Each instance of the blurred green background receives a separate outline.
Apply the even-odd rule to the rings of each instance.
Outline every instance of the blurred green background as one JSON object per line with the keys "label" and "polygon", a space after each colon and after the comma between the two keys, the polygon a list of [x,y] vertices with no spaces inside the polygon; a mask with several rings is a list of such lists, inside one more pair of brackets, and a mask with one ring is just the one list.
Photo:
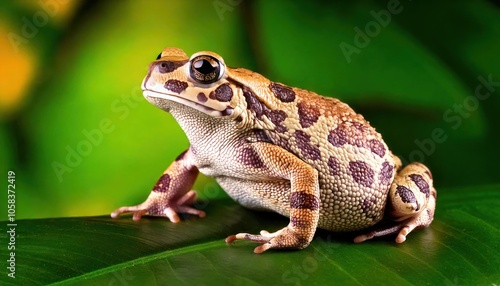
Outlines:
{"label": "blurred green background", "polygon": [[[366,117],[383,135],[390,148],[406,162],[417,160],[426,163],[433,172],[438,193],[462,186],[480,186],[499,183],[500,137],[500,15],[498,1],[350,1],[346,3],[331,3],[327,1],[247,1],[232,0],[187,1],[85,1],[42,0],[38,1],[2,1],[0,5],[0,121],[0,169],[6,190],[8,169],[16,172],[17,218],[57,217],[107,214],[122,205],[134,205],[143,201],[162,172],[189,144],[182,131],[171,116],[142,99],[140,85],[149,64],[165,46],[176,46],[191,54],[202,49],[218,52],[230,67],[244,67],[258,72],[273,80],[342,99]],[[211,179],[201,176],[195,186],[203,198],[226,196]],[[6,207],[6,193],[0,197],[1,209]]]}

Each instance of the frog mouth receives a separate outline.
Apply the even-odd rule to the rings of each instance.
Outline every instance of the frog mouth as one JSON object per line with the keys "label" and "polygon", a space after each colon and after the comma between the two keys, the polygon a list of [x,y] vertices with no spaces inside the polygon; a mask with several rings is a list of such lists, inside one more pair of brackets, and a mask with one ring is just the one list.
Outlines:
{"label": "frog mouth", "polygon": [[227,116],[232,114],[233,109],[229,107],[222,111],[214,109],[204,105],[198,103],[177,95],[159,92],[147,89],[143,89],[143,95],[146,97],[151,97],[156,98],[163,99],[179,103],[185,106],[187,106],[209,115],[215,117],[222,117]]}

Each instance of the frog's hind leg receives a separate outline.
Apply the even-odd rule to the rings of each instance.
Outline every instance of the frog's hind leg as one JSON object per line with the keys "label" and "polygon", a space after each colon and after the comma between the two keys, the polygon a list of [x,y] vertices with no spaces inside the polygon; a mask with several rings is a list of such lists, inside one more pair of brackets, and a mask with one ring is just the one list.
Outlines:
{"label": "frog's hind leg", "polygon": [[406,236],[415,229],[422,228],[429,226],[433,219],[436,203],[436,191],[433,185],[432,175],[427,167],[420,163],[411,163],[399,171],[396,175],[390,189],[387,208],[386,212],[389,218],[396,222],[392,226],[376,230],[356,237],[353,242],[359,243],[375,237],[397,234],[396,243],[402,243],[406,240]]}

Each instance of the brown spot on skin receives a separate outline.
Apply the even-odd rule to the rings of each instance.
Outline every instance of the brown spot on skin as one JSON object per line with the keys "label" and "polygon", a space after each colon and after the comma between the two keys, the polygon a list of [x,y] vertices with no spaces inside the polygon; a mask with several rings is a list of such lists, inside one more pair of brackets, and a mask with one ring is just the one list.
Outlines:
{"label": "brown spot on skin", "polygon": [[245,86],[243,86],[242,91],[243,91],[243,95],[247,104],[247,108],[254,112],[257,119],[262,120],[262,115],[266,115],[273,124],[275,124],[275,130],[282,133],[286,131],[286,127],[281,124],[287,117],[285,112],[281,110],[271,110],[256,97],[252,90]]}
{"label": "brown spot on skin", "polygon": [[371,209],[372,205],[376,204],[376,198],[374,196],[370,196],[372,197],[366,198],[364,199],[363,204],[363,209]]}
{"label": "brown spot on skin", "polygon": [[349,163],[349,170],[351,175],[355,181],[361,185],[366,187],[370,187],[373,183],[374,179],[374,172],[365,162],[361,161],[352,161],[350,162]]}
{"label": "brown spot on skin", "polygon": [[310,141],[310,135],[300,130],[296,130],[294,134],[297,146],[300,149],[303,156],[309,159],[313,160],[317,160],[321,158],[321,154],[319,148],[316,146],[311,144]]}
{"label": "brown spot on skin", "polygon": [[156,63],[158,66],[158,71],[161,73],[168,73],[172,72],[178,68],[182,66],[188,62],[188,60],[183,60],[185,61],[161,61]]}
{"label": "brown spot on skin", "polygon": [[250,147],[246,147],[241,150],[241,152],[238,157],[239,161],[240,161],[244,164],[250,166],[254,168],[260,168],[264,167],[264,163],[263,162],[255,151]]}
{"label": "brown spot on skin", "polygon": [[[292,145],[289,139],[287,138],[281,137],[278,135],[279,136],[274,136],[270,137],[271,142],[269,143],[272,143],[283,148],[288,151],[292,153],[294,153],[292,149]],[[293,147],[295,147],[294,145]]]}
{"label": "brown spot on skin", "polygon": [[233,92],[228,83],[221,85],[215,90],[215,99],[222,102],[230,102],[233,96]]}
{"label": "brown spot on skin", "polygon": [[352,122],[352,126],[349,130],[349,136],[347,139],[349,144],[354,145],[359,147],[363,147],[368,148],[367,143],[365,139],[367,135],[367,129],[365,125],[359,122]]}
{"label": "brown spot on skin", "polygon": [[376,218],[376,216],[374,212],[374,209],[377,203],[377,201],[376,197],[372,196],[368,197],[370,198],[365,198],[363,202],[362,207],[363,212],[367,215],[367,217],[374,219]]}
{"label": "brown spot on skin", "polygon": [[295,93],[292,88],[276,83],[272,82],[269,86],[269,87],[278,99],[283,102],[293,102],[295,99]]}
{"label": "brown spot on skin", "polygon": [[[412,191],[406,187],[404,186],[398,185],[396,188],[396,194],[398,194],[401,198],[401,200],[405,203],[416,203],[416,199]],[[418,206],[417,209],[418,211]]]}
{"label": "brown spot on skin", "polygon": [[286,118],[287,116],[285,112],[281,110],[271,110],[266,107],[265,108],[264,113],[271,121],[276,126],[275,129],[278,132],[282,133],[287,131],[287,128],[281,124]]}
{"label": "brown spot on skin", "polygon": [[319,200],[316,196],[302,192],[293,192],[290,197],[290,206],[291,208],[300,209],[308,209],[313,211],[318,209],[319,207]]}
{"label": "brown spot on skin", "polygon": [[247,108],[254,112],[257,118],[261,120],[263,113],[263,105],[258,99],[255,95],[252,90],[245,86],[243,86],[242,91],[243,91],[243,95],[247,104]]}
{"label": "brown spot on skin", "polygon": [[338,147],[348,144],[363,148],[369,149],[375,154],[382,158],[386,153],[386,149],[384,144],[380,141],[376,139],[366,140],[367,137],[375,134],[363,123],[355,121],[353,122],[348,122],[344,121],[339,123],[339,125],[335,129],[331,130],[328,136],[328,140],[333,146]]}
{"label": "brown spot on skin", "polygon": [[199,92],[201,93],[198,93],[197,98],[198,101],[202,103],[205,103],[208,99],[204,93],[203,92]]}
{"label": "brown spot on skin", "polygon": [[378,156],[382,158],[385,154],[386,150],[383,143],[376,139],[372,139],[368,141],[368,143],[369,149],[374,153],[378,155]]}
{"label": "brown spot on skin", "polygon": [[256,129],[254,129],[250,137],[249,138],[249,142],[264,142],[271,143],[274,141],[272,141],[264,130]]}
{"label": "brown spot on skin", "polygon": [[215,92],[213,91],[212,90],[209,94],[209,98],[212,99],[216,99],[215,96]]}
{"label": "brown spot on skin", "polygon": [[169,190],[171,179],[169,174],[163,174],[160,178],[155,185],[152,190],[154,192],[164,192],[169,191]]}
{"label": "brown spot on skin", "polygon": [[379,175],[379,182],[384,185],[387,185],[391,183],[391,181],[394,171],[394,166],[392,166],[388,161],[384,161],[386,162],[382,163],[382,167],[380,172]]}
{"label": "brown spot on skin", "polygon": [[298,109],[299,121],[300,125],[304,128],[310,127],[311,126],[316,123],[319,118],[320,114],[320,112],[318,108],[314,104],[306,102],[307,101],[302,101],[297,104]]}
{"label": "brown spot on skin", "polygon": [[417,185],[420,191],[426,195],[426,198],[428,198],[430,193],[429,185],[428,184],[422,176],[418,174],[410,174],[409,176],[412,181]]}
{"label": "brown spot on skin", "polygon": [[333,146],[338,147],[339,147],[347,143],[348,137],[345,128],[342,127],[344,126],[340,126],[333,130],[332,130],[328,136],[328,140]]}
{"label": "brown spot on skin", "polygon": [[340,175],[340,165],[338,159],[332,156],[333,157],[330,157],[327,163],[327,164],[329,168],[331,176],[332,175]]}
{"label": "brown spot on skin", "polygon": [[365,124],[361,123],[357,121],[353,121],[355,122],[352,122],[352,126],[357,130],[362,133],[365,133],[366,129],[367,129]]}
{"label": "brown spot on skin", "polygon": [[164,88],[166,89],[176,93],[179,94],[185,90],[188,86],[189,85],[185,82],[173,79],[171,79],[166,82],[165,81]]}

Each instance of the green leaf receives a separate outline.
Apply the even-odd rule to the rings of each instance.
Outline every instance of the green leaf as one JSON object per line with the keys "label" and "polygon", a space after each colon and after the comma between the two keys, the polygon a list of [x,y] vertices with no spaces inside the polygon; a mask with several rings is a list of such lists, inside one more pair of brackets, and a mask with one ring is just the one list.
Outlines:
{"label": "green leaf", "polygon": [[[352,234],[335,234],[319,230],[310,246],[301,251],[268,251],[260,255],[252,254],[255,243],[239,242],[227,246],[223,239],[228,235],[243,231],[257,232],[262,229],[275,230],[287,225],[287,219],[278,215],[247,210],[227,199],[210,201],[205,207],[207,218],[188,217],[178,224],[173,224],[162,218],[145,218],[135,223],[129,216],[114,220],[108,217],[89,217],[33,220],[21,220],[16,223],[16,278],[12,279],[3,274],[0,279],[1,284],[44,284],[60,282],[65,284],[98,285],[142,284],[146,285],[165,284],[240,284],[249,285],[272,284],[324,284],[328,283],[356,285],[492,285],[500,283],[500,248],[499,195],[500,185],[488,187],[438,190],[438,206],[432,227],[412,233],[404,244],[397,245],[392,238],[374,240],[359,244],[352,243]],[[5,238],[6,232],[2,230],[2,242]]]}

